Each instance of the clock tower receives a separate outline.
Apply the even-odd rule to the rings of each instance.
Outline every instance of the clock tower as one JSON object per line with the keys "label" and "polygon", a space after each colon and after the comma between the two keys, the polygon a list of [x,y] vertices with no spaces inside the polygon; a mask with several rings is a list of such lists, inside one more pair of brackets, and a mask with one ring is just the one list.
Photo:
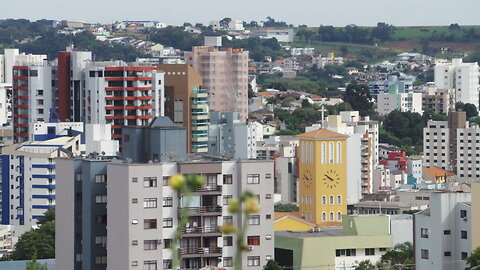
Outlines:
{"label": "clock tower", "polygon": [[315,223],[321,226],[330,226],[341,225],[341,215],[347,214],[347,182],[346,175],[347,161],[346,150],[348,136],[325,129],[317,130],[297,135],[299,139],[299,149],[298,153],[299,167],[299,210],[302,217],[308,221]]}

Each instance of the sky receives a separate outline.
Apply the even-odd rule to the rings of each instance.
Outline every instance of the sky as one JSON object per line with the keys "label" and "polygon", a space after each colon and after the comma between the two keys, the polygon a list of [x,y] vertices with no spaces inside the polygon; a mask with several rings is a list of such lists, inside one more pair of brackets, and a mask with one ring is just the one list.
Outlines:
{"label": "sky", "polygon": [[462,25],[480,25],[480,0],[274,0],[246,0],[236,1],[214,0],[144,0],[140,1],[124,0],[79,0],[75,1],[63,0],[0,0],[0,19],[12,18],[70,20],[90,21],[104,23],[126,20],[153,20],[175,25],[180,25],[186,22],[207,24],[212,20],[217,20],[227,17],[237,20],[250,21],[254,20],[260,22],[268,16],[294,25],[305,24],[309,26],[329,25],[342,26],[353,24],[364,26],[370,26],[382,21],[396,26],[419,25],[448,25],[452,23],[458,23]]}

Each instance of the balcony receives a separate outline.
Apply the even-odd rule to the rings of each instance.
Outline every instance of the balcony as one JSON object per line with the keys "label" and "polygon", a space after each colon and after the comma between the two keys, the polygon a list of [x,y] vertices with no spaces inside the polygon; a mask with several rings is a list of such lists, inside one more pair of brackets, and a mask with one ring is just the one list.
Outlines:
{"label": "balcony", "polygon": [[213,215],[221,215],[222,213],[222,207],[220,206],[202,206],[198,207],[194,207],[182,208],[183,209],[181,210],[186,209],[189,211],[189,215],[191,216],[206,215],[204,216]]}
{"label": "balcony", "polygon": [[219,230],[219,228],[215,226],[216,227],[198,227],[186,228],[182,230],[182,237],[199,237],[203,236],[206,237],[217,236],[221,236],[222,234]]}
{"label": "balcony", "polygon": [[222,248],[220,247],[202,247],[198,248],[192,247],[190,248],[180,248],[180,254],[182,258],[203,257],[218,257],[222,256]]}

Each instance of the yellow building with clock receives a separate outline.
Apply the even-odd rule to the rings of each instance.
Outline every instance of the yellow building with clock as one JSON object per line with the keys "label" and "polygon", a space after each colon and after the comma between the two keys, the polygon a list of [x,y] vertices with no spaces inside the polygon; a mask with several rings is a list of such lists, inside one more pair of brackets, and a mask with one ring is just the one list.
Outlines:
{"label": "yellow building with clock", "polygon": [[347,161],[346,150],[348,136],[325,129],[320,129],[297,135],[299,139],[299,149],[298,153],[299,165],[299,212],[304,219],[322,226],[332,226],[341,225],[341,215],[347,214],[347,181],[346,177],[347,173]]}

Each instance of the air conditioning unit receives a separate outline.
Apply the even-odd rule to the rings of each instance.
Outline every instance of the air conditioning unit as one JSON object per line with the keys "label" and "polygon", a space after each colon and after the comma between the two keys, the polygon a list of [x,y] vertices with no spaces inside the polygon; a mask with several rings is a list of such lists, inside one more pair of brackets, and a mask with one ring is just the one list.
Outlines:
{"label": "air conditioning unit", "polygon": [[248,246],[248,251],[252,251],[253,250],[253,246],[251,245]]}

